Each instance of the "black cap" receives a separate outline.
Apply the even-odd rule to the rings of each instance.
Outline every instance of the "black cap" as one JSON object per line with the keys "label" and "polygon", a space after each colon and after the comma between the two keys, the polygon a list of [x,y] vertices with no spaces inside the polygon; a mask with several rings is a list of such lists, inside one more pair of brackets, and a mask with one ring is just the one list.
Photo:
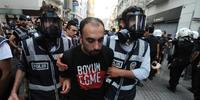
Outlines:
{"label": "black cap", "polygon": [[27,19],[28,18],[24,15],[20,15],[19,20],[21,20],[22,22],[22,20],[26,21]]}

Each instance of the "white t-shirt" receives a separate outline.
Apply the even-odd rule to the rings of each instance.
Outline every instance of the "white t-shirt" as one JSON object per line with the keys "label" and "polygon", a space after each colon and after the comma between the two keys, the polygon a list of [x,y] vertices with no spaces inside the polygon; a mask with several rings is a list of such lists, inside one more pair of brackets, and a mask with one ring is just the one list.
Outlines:
{"label": "white t-shirt", "polygon": [[13,57],[12,54],[10,47],[7,43],[8,42],[4,42],[4,43],[0,45],[0,60],[9,59],[7,58],[12,58]]}

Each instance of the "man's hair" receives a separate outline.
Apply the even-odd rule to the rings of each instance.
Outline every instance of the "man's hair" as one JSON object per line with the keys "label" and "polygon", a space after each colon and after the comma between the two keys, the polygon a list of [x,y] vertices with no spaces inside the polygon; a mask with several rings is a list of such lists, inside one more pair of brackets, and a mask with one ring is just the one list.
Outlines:
{"label": "man's hair", "polygon": [[96,24],[94,25],[100,26],[100,23],[103,27],[104,29],[104,25],[102,21],[103,20],[98,19],[100,18],[90,17],[86,17],[88,18],[83,19],[80,24],[80,34],[82,35],[83,34],[83,30],[86,24],[91,23]]}
{"label": "man's hair", "polygon": [[112,28],[112,32],[116,32],[116,29],[114,28]]}
{"label": "man's hair", "polygon": [[151,24],[147,25],[146,24],[145,31],[149,31],[147,32],[152,33],[154,32],[154,26]]}
{"label": "man's hair", "polygon": [[72,20],[71,20],[69,21],[68,22],[66,28],[66,29],[70,29],[70,26],[74,26],[78,27],[78,23],[76,21]]}

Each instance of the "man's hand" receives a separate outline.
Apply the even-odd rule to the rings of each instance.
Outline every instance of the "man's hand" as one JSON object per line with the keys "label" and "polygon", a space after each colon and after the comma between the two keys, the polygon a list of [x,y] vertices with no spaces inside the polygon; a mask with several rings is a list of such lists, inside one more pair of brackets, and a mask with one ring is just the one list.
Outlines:
{"label": "man's hand", "polygon": [[58,58],[56,64],[59,68],[59,71],[63,71],[68,69],[68,66],[67,65],[62,63],[61,60],[61,58]]}
{"label": "man's hand", "polygon": [[64,79],[62,83],[62,89],[61,94],[66,94],[70,91],[71,87],[70,79]]}
{"label": "man's hand", "polygon": [[107,75],[108,73],[108,77],[114,78],[119,77],[121,77],[123,73],[123,70],[115,67],[113,66],[111,67],[109,67],[108,70]]}
{"label": "man's hand", "polygon": [[11,93],[11,94],[8,99],[9,100],[19,100],[19,99],[16,93]]}

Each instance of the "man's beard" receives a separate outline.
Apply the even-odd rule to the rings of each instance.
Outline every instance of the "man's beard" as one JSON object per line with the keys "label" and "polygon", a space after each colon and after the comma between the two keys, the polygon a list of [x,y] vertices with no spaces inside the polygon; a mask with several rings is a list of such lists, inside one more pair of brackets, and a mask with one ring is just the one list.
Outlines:
{"label": "man's beard", "polygon": [[95,56],[95,55],[99,55],[101,51],[102,50],[92,50],[94,51],[90,51],[89,54]]}
{"label": "man's beard", "polygon": [[84,51],[89,55],[92,56],[96,56],[100,54],[101,53],[101,49],[97,50],[94,50],[90,51],[85,47],[83,47]]}

